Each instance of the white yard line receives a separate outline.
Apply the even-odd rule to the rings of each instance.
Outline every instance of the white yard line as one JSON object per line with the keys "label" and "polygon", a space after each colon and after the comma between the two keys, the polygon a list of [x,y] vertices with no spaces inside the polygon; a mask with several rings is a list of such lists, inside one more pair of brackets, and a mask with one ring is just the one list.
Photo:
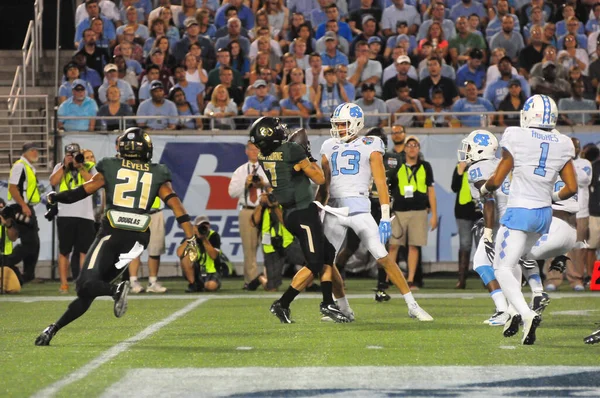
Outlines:
{"label": "white yard line", "polygon": [[182,309],[174,313],[160,321],[151,325],[136,335],[114,346],[97,357],[85,365],[69,375],[34,394],[33,397],[49,397],[53,396],[63,388],[86,377],[101,366],[126,351],[133,345],[149,337],[164,327],[175,321],[193,310],[203,303],[211,299],[207,297],[202,297],[189,304]]}

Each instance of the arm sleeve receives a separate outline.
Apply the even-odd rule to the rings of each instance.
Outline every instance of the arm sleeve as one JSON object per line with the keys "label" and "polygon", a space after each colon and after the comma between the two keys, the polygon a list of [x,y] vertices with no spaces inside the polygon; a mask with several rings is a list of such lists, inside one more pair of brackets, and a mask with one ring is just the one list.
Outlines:
{"label": "arm sleeve", "polygon": [[[456,193],[458,193],[460,190],[462,183],[463,176],[459,175],[458,172],[457,167],[455,167],[454,170],[452,178],[451,187],[452,191]],[[467,170],[465,170],[466,174]]]}
{"label": "arm sleeve", "polygon": [[424,162],[424,166],[426,173],[426,184],[428,187],[434,185],[434,176],[433,171],[429,162]]}

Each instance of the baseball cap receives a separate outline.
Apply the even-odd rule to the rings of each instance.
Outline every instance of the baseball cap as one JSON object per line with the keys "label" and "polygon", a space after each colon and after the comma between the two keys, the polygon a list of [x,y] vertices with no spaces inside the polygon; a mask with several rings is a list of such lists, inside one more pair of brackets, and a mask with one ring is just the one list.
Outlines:
{"label": "baseball cap", "polygon": [[376,21],[375,17],[373,15],[369,14],[365,15],[364,15],[362,19],[362,24],[364,24],[368,21],[371,20]]}
{"label": "baseball cap", "polygon": [[363,92],[368,90],[375,91],[375,84],[363,83],[361,89]]}
{"label": "baseball cap", "polygon": [[403,26],[408,26],[408,25],[407,21],[401,20],[400,20],[396,22],[396,26],[397,28]]}
{"label": "baseball cap", "polygon": [[205,223],[209,223],[210,224],[209,218],[207,216],[203,215],[199,216],[197,216],[194,221],[194,225],[198,226],[201,224]]}
{"label": "baseball cap", "polygon": [[63,70],[65,75],[66,75],[67,71],[72,68],[78,68],[78,65],[74,62],[71,61],[64,66]]}
{"label": "baseball cap", "polygon": [[154,55],[158,53],[162,54],[163,53],[161,49],[159,48],[154,48],[150,53],[150,55]]}
{"label": "baseball cap", "polygon": [[157,80],[153,80],[150,84],[150,91],[152,91],[159,88],[164,89],[164,87],[161,81]]}
{"label": "baseball cap", "polygon": [[404,34],[401,34],[396,37],[396,43],[397,43],[403,40],[410,41],[410,39],[408,35]]}
{"label": "baseball cap", "polygon": [[86,83],[84,80],[80,79],[76,79],[73,81],[72,88],[73,89],[77,89],[75,88],[81,87],[85,89],[86,87]]}
{"label": "baseball cap", "polygon": [[516,79],[511,79],[508,84],[508,87],[515,86],[515,85],[521,87],[521,83],[520,80]]}
{"label": "baseball cap", "polygon": [[400,64],[403,63],[411,63],[410,57],[409,57],[406,55],[401,55],[396,59],[396,63]]}
{"label": "baseball cap", "polygon": [[549,61],[545,61],[542,65],[543,68],[547,68],[546,67],[551,65],[556,66],[555,62],[550,60]]}
{"label": "baseball cap", "polygon": [[79,144],[75,143],[72,143],[65,145],[64,150],[65,153],[80,152],[81,150]]}
{"label": "baseball cap", "polygon": [[417,142],[420,146],[420,140],[414,135],[410,135],[405,138],[405,141],[406,145],[409,141],[413,140]]}
{"label": "baseball cap", "polygon": [[254,83],[253,86],[254,88],[258,88],[262,86],[266,86],[267,85],[265,80],[261,79],[257,79]]}
{"label": "baseball cap", "polygon": [[104,67],[104,73],[107,73],[111,71],[118,71],[117,65],[110,63]]}
{"label": "baseball cap", "polygon": [[326,33],[325,32],[324,38],[325,36],[325,41],[334,40],[338,39],[337,38],[336,34],[334,32],[330,31]]}
{"label": "baseball cap", "polygon": [[469,57],[475,59],[483,59],[483,52],[479,49],[477,48],[473,48],[469,53]]}
{"label": "baseball cap", "polygon": [[185,28],[188,28],[193,25],[198,25],[198,22],[195,17],[189,17],[185,19],[184,24]]}
{"label": "baseball cap", "polygon": [[512,60],[509,56],[505,56],[501,58],[498,62],[499,65],[501,63],[505,61],[509,62],[512,66]]}
{"label": "baseball cap", "polygon": [[22,148],[22,153],[24,153],[30,150],[36,150],[41,149],[39,145],[33,142],[28,142],[24,144]]}
{"label": "baseball cap", "polygon": [[376,43],[380,43],[381,45],[381,38],[377,36],[373,36],[368,39],[368,44]]}

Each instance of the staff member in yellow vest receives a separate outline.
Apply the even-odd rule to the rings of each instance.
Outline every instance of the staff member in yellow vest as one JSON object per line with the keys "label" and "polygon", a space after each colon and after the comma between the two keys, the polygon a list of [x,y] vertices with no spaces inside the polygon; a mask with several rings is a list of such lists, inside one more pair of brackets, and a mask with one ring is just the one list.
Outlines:
{"label": "staff member in yellow vest", "polygon": [[[71,204],[59,203],[58,208],[57,226],[59,245],[58,267],[61,284],[58,292],[65,294],[69,292],[68,280],[69,258],[71,253],[80,257],[80,267],[84,262],[85,256],[95,237],[94,213],[93,208],[93,198],[91,196]],[[97,173],[93,162],[85,162],[80,146],[76,143],[65,145],[63,161],[55,166],[50,177],[50,183],[58,193],[76,189],[88,181]],[[77,275],[73,275],[75,280]]]}
{"label": "staff member in yellow vest", "polygon": [[215,231],[210,228],[210,222],[207,216],[197,216],[194,222],[194,233],[196,237],[198,248],[198,255],[196,261],[192,262],[188,256],[184,255],[186,245],[185,238],[177,250],[177,254],[180,259],[183,272],[189,284],[186,293],[192,293],[205,291],[212,292],[219,290],[221,286],[220,274],[217,269],[217,263],[219,260],[221,241],[220,235]]}
{"label": "staff member in yellow vest", "polygon": [[414,279],[419,255],[419,248],[427,245],[428,229],[427,216],[431,215],[429,222],[430,230],[435,230],[438,224],[436,196],[434,185],[434,176],[430,163],[420,158],[420,141],[415,135],[406,136],[404,149],[405,155],[404,161],[399,167],[396,174],[392,176],[390,183],[393,197],[393,209],[395,217],[392,223],[392,234],[389,251],[391,258],[396,258],[400,246],[408,246],[408,256],[407,260],[408,270],[407,281],[412,290],[419,290],[414,283]]}
{"label": "staff member in yellow vest", "polygon": [[3,283],[3,292],[11,293],[20,291],[20,287],[22,279],[20,272],[14,265],[9,263],[8,259],[13,251],[13,243],[18,237],[18,231],[16,227],[16,221],[11,217],[9,212],[5,212],[3,211],[6,206],[4,199],[0,198],[0,256],[2,256],[0,263],[0,267],[8,267],[6,268],[0,269],[0,283]]}
{"label": "staff member in yellow vest", "polygon": [[468,177],[465,171],[468,167],[465,161],[458,163],[453,173],[451,188],[453,192],[457,193],[455,203],[454,212],[458,228],[459,242],[458,265],[459,263],[457,289],[465,289],[466,285],[466,280],[469,268],[473,238],[472,229],[476,220],[482,217],[482,213],[478,209],[472,197],[468,181]]}
{"label": "staff member in yellow vest", "polygon": [[130,263],[129,269],[131,288],[131,293],[140,293],[145,290],[151,293],[165,293],[168,289],[159,283],[157,279],[160,263],[160,256],[166,252],[165,233],[165,224],[164,215],[162,210],[164,207],[160,199],[157,197],[152,206],[150,213],[150,240],[147,248],[148,254],[148,259],[149,279],[147,288],[145,289],[138,280],[138,272],[141,262],[139,257]]}
{"label": "staff member in yellow vest", "polygon": [[254,226],[260,230],[260,237],[262,245],[264,257],[264,264],[267,276],[266,279],[262,274],[250,283],[257,286],[262,284],[266,291],[275,292],[282,283],[282,272],[286,260],[291,264],[303,266],[306,262],[302,250],[298,242],[290,232],[284,227],[283,223],[281,206],[275,202],[275,198],[265,193],[260,196],[260,201],[252,216],[252,222]]}
{"label": "staff member in yellow vest", "polygon": [[9,204],[16,203],[20,205],[23,214],[31,220],[27,223],[18,223],[17,226],[20,238],[20,244],[14,247],[10,262],[16,264],[23,261],[23,275],[24,283],[31,282],[42,282],[42,279],[35,279],[35,270],[38,259],[40,247],[40,242],[38,232],[38,224],[34,208],[34,206],[40,202],[40,194],[34,164],[39,161],[38,144],[31,142],[23,145],[21,158],[14,163],[11,169],[8,184],[8,196]]}

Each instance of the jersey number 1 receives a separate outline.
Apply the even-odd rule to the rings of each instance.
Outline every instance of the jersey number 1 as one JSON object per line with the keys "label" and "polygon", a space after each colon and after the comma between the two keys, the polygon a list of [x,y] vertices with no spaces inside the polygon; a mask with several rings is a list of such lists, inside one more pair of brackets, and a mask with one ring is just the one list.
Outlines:
{"label": "jersey number 1", "polygon": [[549,143],[545,142],[544,142],[539,145],[540,146],[542,150],[539,161],[538,165],[539,166],[534,169],[534,174],[543,177],[545,177],[546,173],[545,168],[549,150]]}
{"label": "jersey number 1", "polygon": [[116,184],[113,196],[113,204],[120,207],[133,208],[135,207],[135,195],[127,195],[138,191],[138,183],[142,183],[141,192],[139,196],[139,203],[137,207],[145,210],[148,204],[150,191],[153,177],[151,173],[143,172],[140,179],[140,172],[133,170],[121,168],[117,174],[117,179],[126,181],[122,183]]}

